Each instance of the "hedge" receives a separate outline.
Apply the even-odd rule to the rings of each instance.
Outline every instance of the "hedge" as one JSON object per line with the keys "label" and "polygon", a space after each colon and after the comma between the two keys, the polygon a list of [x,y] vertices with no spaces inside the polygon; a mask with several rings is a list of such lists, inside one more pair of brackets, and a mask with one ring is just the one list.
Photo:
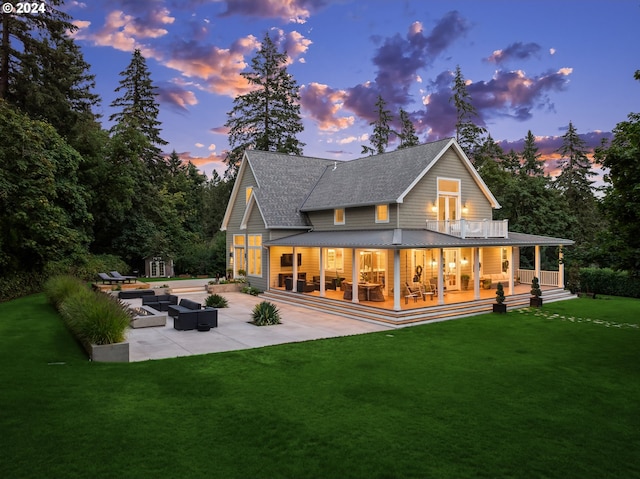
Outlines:
{"label": "hedge", "polygon": [[581,268],[579,275],[579,292],[602,294],[627,297],[640,298],[640,279],[632,276],[626,271],[617,271],[607,268]]}

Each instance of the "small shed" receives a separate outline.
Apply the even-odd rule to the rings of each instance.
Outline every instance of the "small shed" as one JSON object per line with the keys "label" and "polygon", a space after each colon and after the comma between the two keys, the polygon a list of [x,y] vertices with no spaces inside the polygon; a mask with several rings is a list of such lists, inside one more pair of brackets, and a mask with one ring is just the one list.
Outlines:
{"label": "small shed", "polygon": [[174,268],[172,259],[161,256],[149,256],[144,259],[145,269],[145,277],[155,278],[156,277],[174,277]]}

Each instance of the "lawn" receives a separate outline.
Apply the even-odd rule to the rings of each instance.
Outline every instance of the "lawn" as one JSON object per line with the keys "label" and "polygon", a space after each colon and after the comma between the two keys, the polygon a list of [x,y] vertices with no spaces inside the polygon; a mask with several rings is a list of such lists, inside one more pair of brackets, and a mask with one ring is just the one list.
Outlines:
{"label": "lawn", "polygon": [[0,305],[0,451],[0,477],[39,478],[430,478],[640,478],[640,301],[620,298],[580,299],[548,304],[539,311],[514,311],[502,316],[492,314],[378,333],[241,351],[128,364],[91,364],[41,294]]}

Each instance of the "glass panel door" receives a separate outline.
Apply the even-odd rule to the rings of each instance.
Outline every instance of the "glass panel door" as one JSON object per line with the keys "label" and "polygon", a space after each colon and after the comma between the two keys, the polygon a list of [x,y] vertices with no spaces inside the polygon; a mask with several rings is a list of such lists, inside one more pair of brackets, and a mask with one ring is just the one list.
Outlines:
{"label": "glass panel door", "polygon": [[444,249],[444,257],[445,261],[443,266],[444,270],[444,280],[447,290],[460,290],[459,281],[459,272],[458,249]]}

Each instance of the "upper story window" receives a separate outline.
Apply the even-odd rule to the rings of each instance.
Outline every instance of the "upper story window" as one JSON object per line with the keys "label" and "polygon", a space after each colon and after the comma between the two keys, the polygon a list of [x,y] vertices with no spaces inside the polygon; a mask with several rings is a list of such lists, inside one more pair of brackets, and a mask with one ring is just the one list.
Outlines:
{"label": "upper story window", "polygon": [[345,223],[345,212],[344,208],[339,208],[334,210],[334,225],[344,225]]}
{"label": "upper story window", "polygon": [[253,187],[246,187],[245,192],[245,204],[247,204],[252,193],[253,189]]}
{"label": "upper story window", "polygon": [[382,204],[380,205],[376,205],[375,210],[375,222],[378,223],[388,223],[389,221],[389,205],[387,204]]}
{"label": "upper story window", "polygon": [[460,219],[460,192],[461,188],[459,179],[443,178],[438,178],[437,181],[438,192],[437,205],[437,216],[439,221],[448,220],[456,220]]}

